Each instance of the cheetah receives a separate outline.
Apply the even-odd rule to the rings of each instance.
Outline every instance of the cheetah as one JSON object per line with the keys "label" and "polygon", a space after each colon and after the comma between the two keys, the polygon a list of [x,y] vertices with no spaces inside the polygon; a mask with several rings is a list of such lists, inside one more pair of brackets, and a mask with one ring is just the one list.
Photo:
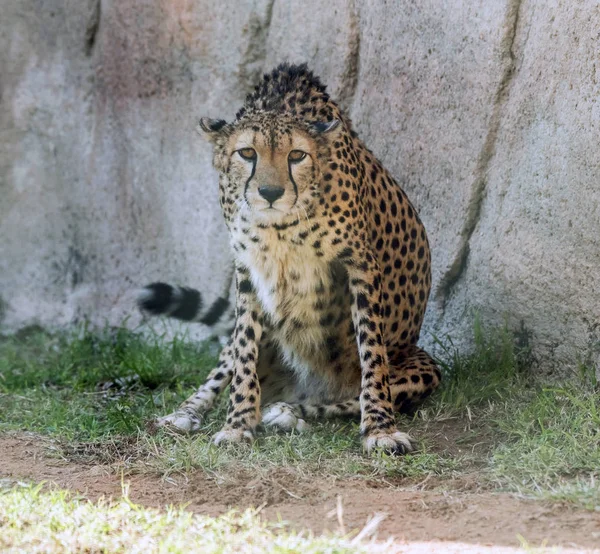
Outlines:
{"label": "cheetah", "polygon": [[[202,117],[199,130],[213,144],[213,164],[219,174],[219,201],[228,230],[235,264],[235,315],[232,335],[204,384],[172,414],[156,419],[155,426],[170,426],[186,434],[199,430],[202,416],[229,384],[230,402],[225,424],[212,440],[217,444],[253,441],[259,423],[285,430],[305,431],[308,419],[358,415],[364,450],[403,454],[415,449],[412,437],[396,428],[394,412],[410,411],[435,390],[442,377],[433,359],[417,344],[431,286],[430,248],[424,226],[406,194],[354,132],[349,118],[330,97],[321,81],[304,65],[282,64],[266,75],[244,101],[233,122]],[[142,310],[212,324],[229,308],[225,295],[203,312],[199,291],[155,282],[144,289],[138,301]]]}

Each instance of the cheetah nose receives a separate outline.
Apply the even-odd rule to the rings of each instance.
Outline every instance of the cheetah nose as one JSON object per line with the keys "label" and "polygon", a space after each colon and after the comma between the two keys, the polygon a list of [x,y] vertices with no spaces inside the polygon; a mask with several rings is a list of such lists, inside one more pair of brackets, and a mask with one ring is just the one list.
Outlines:
{"label": "cheetah nose", "polygon": [[258,188],[259,194],[272,205],[273,203],[283,195],[285,191],[284,188],[276,186],[262,186]]}

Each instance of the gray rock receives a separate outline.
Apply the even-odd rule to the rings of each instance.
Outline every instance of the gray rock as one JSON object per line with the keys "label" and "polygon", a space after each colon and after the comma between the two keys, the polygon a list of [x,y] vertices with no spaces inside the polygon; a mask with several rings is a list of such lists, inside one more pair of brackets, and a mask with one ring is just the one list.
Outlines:
{"label": "gray rock", "polygon": [[433,336],[449,334],[460,347],[469,345],[475,310],[488,325],[508,324],[529,340],[544,367],[562,369],[581,361],[600,366],[600,187],[598,51],[600,12],[595,1],[487,0],[436,2],[305,1],[301,3],[266,0],[232,5],[214,0],[191,2],[68,0],[22,0],[5,5],[0,23],[0,314],[2,330],[11,330],[33,322],[56,327],[87,317],[96,323],[140,322],[131,302],[133,289],[156,278],[203,288],[212,298],[222,291],[222,274],[230,262],[225,230],[219,213],[216,175],[210,164],[211,149],[194,131],[199,116],[231,118],[260,74],[282,61],[307,61],[349,112],[361,136],[407,190],[425,220],[433,250],[434,287],[422,342],[432,347]]}
{"label": "gray rock", "polygon": [[599,47],[600,12],[596,2],[554,2],[522,2],[511,48],[511,70],[506,77],[505,91],[499,100],[495,136],[480,193],[480,209],[474,220],[465,263],[454,284],[448,288],[444,316],[436,322],[440,329],[460,335],[466,331],[466,320],[462,315],[465,306],[477,308],[485,321],[500,321],[506,316],[512,327],[525,329],[541,361],[548,360],[559,370],[580,361],[600,368],[600,171],[600,150],[598,146],[600,120]]}

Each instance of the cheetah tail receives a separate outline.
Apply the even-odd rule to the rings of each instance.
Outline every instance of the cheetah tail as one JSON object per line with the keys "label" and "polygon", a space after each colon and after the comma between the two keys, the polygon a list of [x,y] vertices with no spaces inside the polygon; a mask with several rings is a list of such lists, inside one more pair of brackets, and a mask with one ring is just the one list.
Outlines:
{"label": "cheetah tail", "polygon": [[205,306],[203,300],[201,292],[192,288],[172,285],[161,282],[155,282],[146,286],[139,291],[137,299],[137,304],[140,310],[151,315],[162,315],[190,322],[199,322],[212,327],[228,325],[234,314],[234,306],[230,305],[228,295],[231,282],[231,278],[228,274],[224,288],[220,296],[209,305]]}

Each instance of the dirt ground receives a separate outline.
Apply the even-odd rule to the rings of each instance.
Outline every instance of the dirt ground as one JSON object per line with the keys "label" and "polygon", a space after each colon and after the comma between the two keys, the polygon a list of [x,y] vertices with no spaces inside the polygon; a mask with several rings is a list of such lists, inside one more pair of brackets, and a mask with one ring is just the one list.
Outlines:
{"label": "dirt ground", "polygon": [[[520,546],[519,536],[524,538],[530,546],[551,546],[597,548],[600,544],[600,514],[560,505],[520,499],[507,494],[480,491],[476,475],[445,483],[446,492],[424,490],[424,483],[404,487],[362,480],[316,480],[277,470],[265,481],[237,471],[228,481],[220,482],[199,472],[167,479],[151,474],[130,475],[125,478],[131,500],[144,506],[159,507],[186,504],[196,513],[216,516],[232,508],[261,507],[263,516],[269,521],[286,520],[296,529],[310,529],[314,531],[360,529],[375,512],[387,515],[378,528],[377,537],[381,539],[393,537],[401,541],[454,541],[483,545]],[[61,460],[51,456],[41,440],[30,435],[0,436],[0,477],[12,480],[46,481],[77,492],[92,500],[102,497],[121,497],[121,476],[111,472],[108,467]]]}

